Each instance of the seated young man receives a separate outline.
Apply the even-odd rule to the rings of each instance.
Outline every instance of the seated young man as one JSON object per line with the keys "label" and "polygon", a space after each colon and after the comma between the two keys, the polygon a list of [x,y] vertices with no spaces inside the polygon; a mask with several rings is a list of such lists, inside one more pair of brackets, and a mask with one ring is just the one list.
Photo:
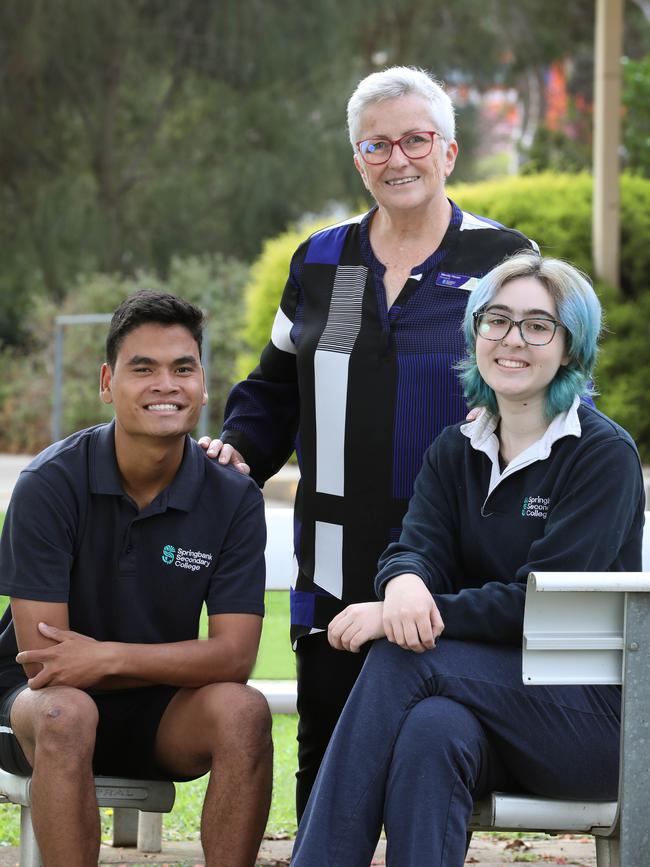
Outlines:
{"label": "seated young man", "polygon": [[[251,479],[209,461],[189,436],[207,399],[200,357],[203,319],[200,309],[173,295],[142,290],[126,299],[112,317],[100,379],[100,400],[114,406],[114,422],[83,430],[44,450],[20,476],[8,510],[0,544],[0,591],[12,599],[0,623],[0,765],[10,772],[32,776],[33,827],[46,867],[87,867],[97,861],[101,836],[92,774],[187,780],[213,771],[203,806],[201,836],[208,867],[241,867],[254,864],[270,805],[272,770],[271,718],[264,696],[245,685],[257,653],[263,613],[265,528],[262,496]],[[209,639],[198,640],[200,611],[207,604]]]}

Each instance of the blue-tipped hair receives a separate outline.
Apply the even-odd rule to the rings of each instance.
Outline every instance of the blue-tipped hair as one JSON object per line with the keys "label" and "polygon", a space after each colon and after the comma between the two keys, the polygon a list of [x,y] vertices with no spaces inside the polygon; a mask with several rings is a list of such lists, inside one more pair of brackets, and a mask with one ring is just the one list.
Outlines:
{"label": "blue-tipped hair", "polygon": [[476,335],[473,314],[485,309],[503,286],[512,280],[528,277],[538,280],[547,290],[555,303],[558,319],[566,328],[566,347],[570,360],[566,366],[561,366],[548,388],[546,399],[546,415],[549,420],[559,413],[569,409],[576,395],[585,396],[593,394],[591,379],[598,351],[598,339],[601,327],[601,306],[590,280],[572,265],[559,259],[545,258],[531,252],[523,252],[514,255],[495,268],[484,277],[471,295],[466,310],[463,326],[468,356],[458,366],[468,406],[481,406],[497,414],[498,408],[495,393],[481,377],[476,361]]}

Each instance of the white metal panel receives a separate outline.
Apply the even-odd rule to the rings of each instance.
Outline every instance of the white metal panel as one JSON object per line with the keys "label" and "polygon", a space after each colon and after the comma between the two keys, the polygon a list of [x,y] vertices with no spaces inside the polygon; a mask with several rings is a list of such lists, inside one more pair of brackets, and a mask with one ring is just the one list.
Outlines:
{"label": "white metal panel", "polygon": [[499,828],[554,831],[555,830],[568,832],[577,831],[587,832],[596,827],[610,827],[615,820],[617,805],[616,801],[606,802],[582,802],[550,799],[497,793],[493,793],[493,827]]}
{"label": "white metal panel", "polygon": [[556,592],[650,592],[650,571],[645,572],[537,572],[529,574],[528,581],[533,583],[535,589],[539,592],[551,591]]}
{"label": "white metal panel", "polygon": [[295,680],[257,680],[253,679],[248,681],[249,685],[254,687],[263,693],[269,705],[271,712],[275,714],[293,714],[297,712],[297,686]]}
{"label": "white metal panel", "polygon": [[541,632],[530,633],[524,638],[527,650],[602,650],[623,650],[623,635],[618,632],[585,632],[567,633]]}
{"label": "white metal panel", "polygon": [[25,777],[12,774],[0,768],[0,791],[10,802],[27,806],[31,806],[31,776]]}
{"label": "white metal panel", "polygon": [[617,685],[622,683],[622,651],[608,650],[595,651],[565,650],[559,652],[551,650],[537,651],[529,651],[523,650],[522,674],[524,683],[530,685],[568,685],[572,684]]}
{"label": "white metal panel", "polygon": [[576,592],[538,592],[536,582],[529,580],[525,606],[522,669],[524,684],[621,684],[622,674],[623,626],[625,593],[605,592],[592,593]]}
{"label": "white metal panel", "polygon": [[266,588],[274,590],[287,590],[290,586],[294,586],[297,573],[297,564],[294,554],[293,529],[293,509],[286,507],[266,507],[265,512],[267,531],[267,539],[265,551],[266,569]]}

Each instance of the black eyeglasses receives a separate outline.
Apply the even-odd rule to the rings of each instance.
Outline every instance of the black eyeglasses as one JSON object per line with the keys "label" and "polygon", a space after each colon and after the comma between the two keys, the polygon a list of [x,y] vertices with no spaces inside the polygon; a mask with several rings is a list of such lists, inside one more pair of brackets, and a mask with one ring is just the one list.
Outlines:
{"label": "black eyeglasses", "polygon": [[408,159],[422,159],[432,152],[434,137],[440,134],[435,131],[415,131],[407,134],[396,140],[379,137],[367,139],[355,142],[361,156],[366,163],[373,165],[378,165],[388,162],[396,144]]}
{"label": "black eyeglasses", "polygon": [[534,346],[541,346],[549,344],[553,339],[558,327],[566,327],[560,322],[551,318],[528,318],[516,321],[501,312],[489,311],[487,312],[477,312],[473,313],[475,333],[484,339],[492,341],[500,341],[506,338],[514,326],[518,328],[521,338],[526,344]]}

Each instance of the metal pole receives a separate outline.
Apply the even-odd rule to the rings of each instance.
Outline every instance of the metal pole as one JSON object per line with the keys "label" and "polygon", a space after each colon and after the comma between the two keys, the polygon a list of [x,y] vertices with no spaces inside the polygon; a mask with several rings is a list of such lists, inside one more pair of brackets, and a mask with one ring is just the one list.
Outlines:
{"label": "metal pole", "polygon": [[620,279],[620,212],[619,151],[621,135],[621,64],[623,21],[623,0],[596,0],[595,66],[594,79],[593,184],[592,238],[594,270],[597,277],[618,288]]}
{"label": "metal pole", "polygon": [[622,716],[620,802],[620,867],[639,867],[647,862],[650,849],[650,603],[650,593],[627,593],[626,598],[625,621],[625,642],[623,668],[623,703]]}
{"label": "metal pole", "polygon": [[51,434],[53,443],[63,438],[63,420],[62,416],[64,375],[63,371],[64,357],[64,326],[69,325],[102,324],[110,323],[113,314],[72,314],[57,316],[54,321],[55,337],[54,382],[54,388],[51,423]]}
{"label": "metal pole", "polygon": [[56,442],[62,438],[62,410],[63,388],[63,325],[58,318],[55,321],[55,347],[54,370],[54,387],[51,429],[52,441]]}

